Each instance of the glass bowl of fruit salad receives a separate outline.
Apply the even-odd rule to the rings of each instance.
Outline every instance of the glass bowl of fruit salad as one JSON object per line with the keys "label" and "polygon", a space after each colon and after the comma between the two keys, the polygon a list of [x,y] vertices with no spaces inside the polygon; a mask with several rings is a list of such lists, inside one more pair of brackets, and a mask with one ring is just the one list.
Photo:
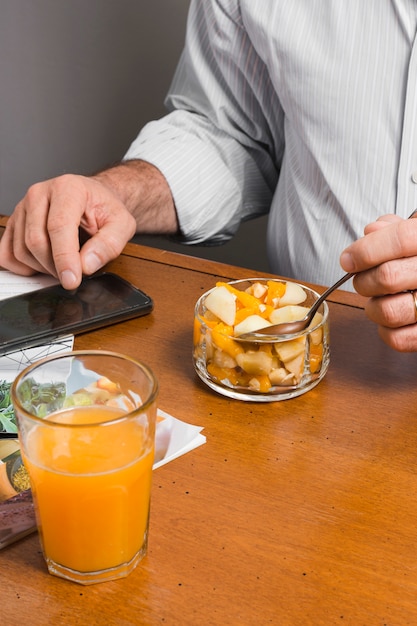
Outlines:
{"label": "glass bowl of fruit salad", "polygon": [[310,288],[292,281],[267,278],[251,278],[229,282],[219,282],[209,291],[203,294],[196,303],[194,320],[193,359],[197,374],[210,388],[230,398],[259,402],[277,401],[296,397],[315,387],[324,376],[328,368],[330,360],[328,306],[326,302],[322,304],[309,327],[300,333],[289,335],[271,335],[255,341],[244,340],[241,336],[271,324],[302,319],[319,295]]}

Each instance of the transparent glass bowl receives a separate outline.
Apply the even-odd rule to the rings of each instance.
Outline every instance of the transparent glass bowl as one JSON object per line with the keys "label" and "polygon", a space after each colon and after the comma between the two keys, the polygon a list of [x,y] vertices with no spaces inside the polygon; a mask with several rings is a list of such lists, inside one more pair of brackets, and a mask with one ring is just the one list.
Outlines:
{"label": "transparent glass bowl", "polygon": [[[330,357],[328,307],[327,303],[323,303],[309,328],[299,334],[271,336],[261,342],[242,340],[238,335],[240,321],[250,315],[259,314],[272,323],[274,316],[295,315],[292,319],[301,319],[305,314],[300,307],[309,308],[319,296],[316,292],[301,284],[283,280],[266,278],[251,278],[227,283],[217,283],[233,294],[236,305],[235,323],[230,323],[231,313],[225,311],[232,306],[227,294],[224,302],[212,296],[206,300],[216,287],[201,296],[195,306],[193,349],[193,359],[196,373],[211,389],[230,398],[258,402],[278,401],[296,397],[307,392],[318,384],[328,369]],[[298,294],[303,290],[305,297],[303,302],[293,303],[289,292],[293,293]],[[218,318],[220,305],[220,315],[229,319],[227,323]],[[279,314],[275,312],[269,320],[269,314],[280,308]],[[288,306],[293,307],[291,311],[281,311]],[[284,290],[287,295],[276,295]],[[287,283],[293,284],[287,289]]]}

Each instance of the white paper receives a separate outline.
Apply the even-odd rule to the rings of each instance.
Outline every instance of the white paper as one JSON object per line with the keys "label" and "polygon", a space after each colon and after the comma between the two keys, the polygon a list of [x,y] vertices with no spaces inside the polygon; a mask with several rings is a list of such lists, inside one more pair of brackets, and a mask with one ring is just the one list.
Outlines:
{"label": "white paper", "polygon": [[153,468],[154,470],[186,453],[202,445],[206,442],[206,437],[201,434],[202,427],[189,424],[175,418],[158,408],[158,415],[168,420],[171,428],[169,444],[164,457],[160,460],[154,463]]}
{"label": "white paper", "polygon": [[57,279],[53,276],[42,274],[38,274],[31,276],[21,276],[5,270],[0,271],[0,299],[3,299],[53,285],[58,283]]}
{"label": "white paper", "polygon": [[12,382],[18,373],[30,364],[44,357],[65,352],[72,350],[74,340],[73,335],[56,341],[49,344],[45,344],[32,348],[20,350],[0,357],[0,379],[8,382]]}

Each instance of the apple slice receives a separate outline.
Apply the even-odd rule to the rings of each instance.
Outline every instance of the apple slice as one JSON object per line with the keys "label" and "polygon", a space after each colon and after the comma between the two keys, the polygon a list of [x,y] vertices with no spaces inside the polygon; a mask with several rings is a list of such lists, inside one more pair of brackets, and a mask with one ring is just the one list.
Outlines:
{"label": "apple slice", "polygon": [[299,356],[304,354],[305,350],[306,338],[304,337],[299,337],[299,338],[279,343],[274,344],[274,348],[280,359],[285,365],[288,370],[287,363],[295,359]]}
{"label": "apple slice", "polygon": [[287,305],[287,306],[273,310],[269,317],[270,322],[273,324],[285,323],[287,322],[296,321],[304,318],[307,313],[309,309],[305,307],[297,305]]}
{"label": "apple slice", "polygon": [[[319,345],[323,340],[323,327],[321,326],[310,333],[310,339],[311,343],[315,345]],[[313,328],[318,325],[321,324],[323,317],[321,313],[316,313],[310,325]]]}
{"label": "apple slice", "polygon": [[298,284],[290,282],[287,282],[285,292],[281,298],[280,298],[278,306],[281,307],[289,305],[296,305],[301,303],[305,301],[307,297],[305,290]]}
{"label": "apple slice", "polygon": [[237,364],[248,374],[256,376],[268,375],[272,368],[272,357],[265,352],[248,350],[249,351],[238,354],[236,358]]}
{"label": "apple slice", "polygon": [[220,286],[215,288],[206,296],[204,303],[207,309],[212,313],[218,317],[221,321],[230,326],[233,326],[236,314],[236,298],[225,286]]}
{"label": "apple slice", "polygon": [[246,333],[252,332],[271,325],[271,323],[266,319],[258,315],[254,314],[247,317],[235,326],[234,331],[234,336],[237,337]]}
{"label": "apple slice", "polygon": [[286,362],[285,366],[288,371],[294,375],[297,385],[300,381],[303,371],[304,367],[304,354],[300,354],[291,360]]}

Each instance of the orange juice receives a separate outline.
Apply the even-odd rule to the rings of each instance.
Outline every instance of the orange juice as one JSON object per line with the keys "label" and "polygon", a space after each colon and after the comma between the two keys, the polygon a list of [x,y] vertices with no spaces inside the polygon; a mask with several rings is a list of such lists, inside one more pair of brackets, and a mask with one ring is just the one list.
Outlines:
{"label": "orange juice", "polygon": [[146,422],[131,416],[127,419],[115,420],[120,414],[120,410],[107,407],[89,406],[72,408],[49,415],[45,424],[37,424],[27,438],[25,462],[30,475],[44,552],[47,562],[79,572],[98,572],[122,566],[128,569],[133,567],[146,550],[153,457],[153,442],[148,433]]}

